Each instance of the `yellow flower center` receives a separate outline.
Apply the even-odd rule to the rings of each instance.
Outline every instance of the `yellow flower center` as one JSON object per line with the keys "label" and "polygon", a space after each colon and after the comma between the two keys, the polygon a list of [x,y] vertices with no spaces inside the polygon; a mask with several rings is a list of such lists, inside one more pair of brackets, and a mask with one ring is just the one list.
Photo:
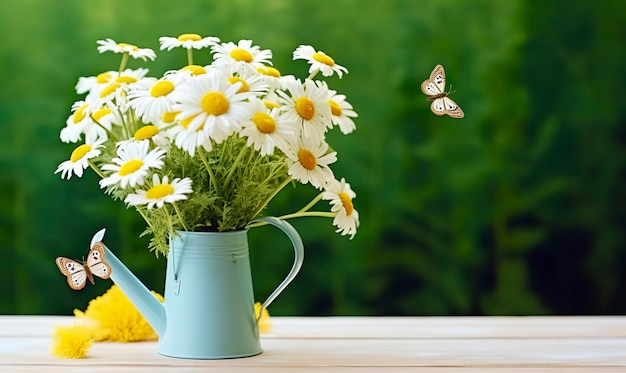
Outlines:
{"label": "yellow flower center", "polygon": [[190,123],[196,115],[194,115],[183,119],[180,121],[180,125],[184,128],[187,129]]}
{"label": "yellow flower center", "polygon": [[231,77],[227,80],[232,84],[234,84],[238,82],[241,82],[242,84],[240,88],[237,92],[238,93],[242,93],[249,92],[249,87],[246,81],[238,77]]}
{"label": "yellow flower center", "polygon": [[201,75],[206,74],[206,68],[205,70],[202,66],[196,65],[188,65],[182,68],[183,71],[190,71],[193,76]]}
{"label": "yellow flower center", "polygon": [[343,192],[342,192],[338,194],[338,195],[346,212],[346,216],[351,216],[354,210],[353,204],[350,197],[347,193]]}
{"label": "yellow flower center", "polygon": [[341,116],[342,114],[342,109],[339,105],[339,104],[332,100],[328,100],[328,102],[330,106],[332,115],[335,116]]}
{"label": "yellow flower center", "polygon": [[134,45],[125,43],[118,43],[118,47],[122,48],[123,49],[129,48],[133,51],[138,51],[138,47]]}
{"label": "yellow flower center", "polygon": [[263,66],[265,67],[259,67],[257,68],[257,72],[263,75],[265,75],[275,77],[280,77],[281,75],[279,70],[273,67],[267,66]]}
{"label": "yellow flower center", "polygon": [[[187,129],[190,123],[197,115],[198,114],[195,114],[180,121],[180,125],[184,128]],[[204,123],[202,123],[196,130],[196,132],[198,132],[202,130],[204,126]]]}
{"label": "yellow flower center", "polygon": [[180,114],[180,111],[175,111],[173,112],[165,112],[163,113],[161,118],[163,122],[168,124],[173,123],[176,119],[177,115]]}
{"label": "yellow flower center", "polygon": [[112,113],[112,110],[109,108],[100,108],[92,114],[93,119],[96,121],[100,121],[100,119],[107,115]]}
{"label": "yellow flower center", "polygon": [[150,188],[146,193],[146,198],[151,199],[158,199],[174,193],[174,188],[169,184],[159,184],[161,185],[156,185]]}
{"label": "yellow flower center", "polygon": [[177,40],[181,42],[188,41],[199,41],[202,39],[200,35],[196,34],[180,34],[182,35],[178,36]]}
{"label": "yellow flower center", "polygon": [[174,85],[171,81],[164,80],[158,82],[151,87],[150,92],[151,96],[155,97],[159,97],[164,96],[170,93],[174,90],[175,86]]}
{"label": "yellow flower center", "polygon": [[300,149],[298,152],[298,157],[299,161],[304,168],[310,171],[316,168],[317,163],[315,155],[313,153],[306,149]]}
{"label": "yellow flower center", "polygon": [[86,116],[86,111],[89,106],[89,104],[83,104],[80,108],[75,111],[73,117],[73,124],[77,124],[83,120]]}
{"label": "yellow flower center", "polygon": [[121,83],[133,83],[137,82],[138,79],[132,76],[124,75],[122,75],[116,78],[116,82]]}
{"label": "yellow flower center", "polygon": [[102,73],[96,76],[96,83],[99,84],[103,84],[107,83],[111,80],[112,76],[110,73],[106,72],[104,73]]}
{"label": "yellow flower center", "polygon": [[252,121],[260,132],[266,134],[274,133],[276,129],[276,124],[273,118],[269,115],[265,113],[261,112],[257,112],[252,116]]}
{"label": "yellow flower center", "polygon": [[263,102],[266,108],[268,108],[270,110],[274,108],[279,108],[280,106],[276,102],[268,100],[263,100]]}
{"label": "yellow flower center", "polygon": [[110,84],[103,89],[100,94],[100,98],[103,98],[113,93],[117,89],[121,86],[120,83],[116,82]]}
{"label": "yellow flower center", "polygon": [[92,148],[89,144],[84,144],[79,146],[73,151],[71,155],[70,160],[72,163],[75,163],[83,158]]}
{"label": "yellow flower center", "polygon": [[329,56],[323,53],[317,52],[312,55],[314,60],[323,64],[330,66],[334,66],[335,64],[334,60]]}
{"label": "yellow flower center", "polygon": [[140,128],[136,131],[134,135],[134,139],[138,141],[149,139],[159,133],[159,129],[156,126],[152,125],[147,125],[145,126]]}
{"label": "yellow flower center", "polygon": [[313,102],[308,98],[304,97],[301,97],[296,100],[295,107],[296,111],[300,117],[308,121],[314,118],[315,114],[315,106]]}
{"label": "yellow flower center", "polygon": [[144,163],[142,160],[134,159],[125,163],[125,164],[120,167],[119,174],[121,176],[125,176],[133,173],[140,169],[143,165]]}
{"label": "yellow flower center", "polygon": [[249,63],[253,61],[253,56],[247,51],[243,49],[237,48],[231,51],[229,55],[230,55],[230,57],[237,61],[241,61],[244,62]]}
{"label": "yellow flower center", "polygon": [[201,100],[201,105],[203,110],[208,114],[217,116],[223,114],[227,112],[229,108],[229,102],[227,98],[220,92],[209,92],[204,95]]}

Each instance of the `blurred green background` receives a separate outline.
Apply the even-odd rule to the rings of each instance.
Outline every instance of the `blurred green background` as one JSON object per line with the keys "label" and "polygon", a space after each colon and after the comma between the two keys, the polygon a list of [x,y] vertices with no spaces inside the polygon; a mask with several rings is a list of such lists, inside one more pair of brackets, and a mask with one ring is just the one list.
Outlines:
{"label": "blurred green background", "polygon": [[[353,241],[335,234],[330,220],[315,218],[291,221],[305,241],[306,257],[301,273],[269,309],[273,315],[445,315],[626,314],[626,87],[626,4],[613,1],[520,0],[440,1],[402,0],[371,1],[339,0],[202,1],[122,0],[61,1],[25,0],[0,4],[0,141],[0,314],[70,314],[74,308],[85,309],[88,300],[104,292],[112,283],[102,280],[78,293],[70,290],[53,262],[56,256],[84,257],[93,232],[107,227],[107,243],[148,286],[162,293],[165,260],[147,251],[147,239],[137,238],[145,226],[137,214],[100,192],[95,175],[63,181],[52,173],[74,148],[58,139],[73,102],[78,99],[73,87],[80,76],[92,76],[118,66],[119,55],[96,53],[96,40],[108,38],[158,50],[158,37],[192,33],[217,36],[223,41],[251,40],[274,53],[274,65],[284,73],[306,77],[306,62],[291,60],[291,53],[299,44],[310,44],[327,53],[351,72],[342,79],[328,78],[330,87],[346,95],[359,114],[356,132],[346,137],[335,130],[328,139],[340,158],[333,168],[337,176],[346,178],[358,194],[354,202],[361,216],[361,228]],[[250,244],[256,297],[262,301],[287,273],[293,256],[288,241],[270,227],[252,230]],[[419,86],[437,63],[443,64],[455,92],[452,97],[462,106],[467,116],[461,120],[433,116]],[[278,215],[300,209],[316,193],[309,186],[283,190],[267,212]],[[148,67],[153,77],[182,64],[185,51],[159,52],[156,62],[130,61],[130,68]]]}

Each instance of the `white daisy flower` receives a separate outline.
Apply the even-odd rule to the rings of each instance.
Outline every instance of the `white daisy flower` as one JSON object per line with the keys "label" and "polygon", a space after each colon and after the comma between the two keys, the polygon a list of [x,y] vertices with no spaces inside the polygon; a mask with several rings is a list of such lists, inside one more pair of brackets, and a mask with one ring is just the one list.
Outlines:
{"label": "white daisy flower", "polygon": [[110,106],[106,105],[94,110],[90,114],[89,123],[85,128],[84,132],[87,139],[100,138],[108,138],[107,130],[111,131],[114,125],[120,126],[123,122],[119,113],[117,110],[113,110]]}
{"label": "white daisy flower", "polygon": [[240,133],[240,137],[247,137],[247,146],[251,146],[262,155],[268,155],[273,154],[275,148],[277,147],[282,150],[286,148],[286,144],[294,140],[296,132],[296,123],[285,119],[279,116],[279,110],[276,108],[269,110],[260,99],[253,97],[250,101],[253,113],[249,120],[242,122],[243,127]]}
{"label": "white daisy flower", "polygon": [[282,91],[276,91],[282,104],[281,109],[284,113],[287,119],[295,121],[301,125],[300,133],[302,137],[318,140],[322,140],[327,129],[332,127],[331,109],[328,103],[329,92],[326,87],[316,85],[314,81],[308,79],[302,84],[299,80],[293,79],[284,79],[285,89],[289,91],[289,95]]}
{"label": "white daisy flower", "polygon": [[166,128],[172,128],[175,124],[180,113],[179,111],[167,111],[162,114],[161,117],[156,120],[153,124],[154,124],[161,129]]}
{"label": "white daisy flower", "polygon": [[155,52],[151,49],[147,48],[139,48],[135,45],[124,43],[118,43],[108,37],[106,40],[98,40],[97,43],[99,45],[97,48],[98,52],[101,53],[108,51],[116,53],[128,53],[132,57],[136,59],[140,58],[145,61],[148,59],[155,60],[156,56]]}
{"label": "white daisy flower", "polygon": [[66,126],[60,131],[60,138],[63,142],[67,143],[71,142],[74,143],[79,141],[89,120],[89,113],[90,103],[81,100],[75,102],[72,106],[72,113],[66,121]]}
{"label": "white daisy flower", "polygon": [[61,163],[55,172],[55,174],[61,172],[62,180],[67,176],[68,181],[71,177],[73,173],[78,177],[82,177],[84,171],[89,165],[89,159],[97,157],[101,154],[101,149],[106,139],[98,139],[92,144],[86,143],[75,148],[71,154],[70,159]]}
{"label": "white daisy flower", "polygon": [[210,70],[215,68],[211,65],[204,66],[191,64],[192,65],[187,65],[177,70],[171,70],[166,72],[163,76],[175,75],[179,75],[185,80],[189,78],[192,78],[206,74]]}
{"label": "white daisy flower", "polygon": [[270,91],[262,100],[266,107],[266,108],[271,109],[270,110],[275,108],[280,109],[280,101],[276,91]]}
{"label": "white daisy flower", "polygon": [[188,49],[202,49],[213,45],[220,42],[220,39],[216,37],[206,37],[202,38],[199,34],[182,34],[176,38],[172,37],[159,37],[160,49],[169,51],[175,48],[180,47]]}
{"label": "white daisy flower", "polygon": [[128,101],[127,93],[128,89],[128,85],[123,85],[115,84],[115,87],[111,86],[113,89],[109,94],[97,100],[96,103],[107,107],[120,116],[126,116],[129,108]]}
{"label": "white daisy flower", "polygon": [[183,178],[185,179],[176,178],[170,182],[168,176],[163,176],[162,181],[157,174],[153,174],[152,187],[146,190],[138,190],[134,193],[129,194],[125,199],[124,202],[132,206],[145,205],[150,209],[155,207],[162,208],[165,203],[174,203],[174,202],[187,199],[187,195],[185,195],[193,192],[191,185],[193,181],[189,178]]}
{"label": "white daisy flower", "polygon": [[337,161],[336,152],[328,152],[330,146],[324,141],[318,141],[307,138],[302,138],[297,144],[291,143],[287,148],[285,153],[291,162],[287,173],[294,179],[299,181],[303,184],[309,183],[318,189],[322,189],[326,184],[334,179],[334,174],[328,165]]}
{"label": "white daisy flower", "polygon": [[334,59],[327,55],[321,51],[316,51],[311,45],[300,45],[293,53],[293,60],[302,59],[306,60],[311,65],[309,69],[310,74],[318,70],[321,71],[323,76],[330,76],[336,73],[341,79],[343,72],[348,73],[348,70],[344,67],[335,63]]}
{"label": "white daisy flower", "polygon": [[282,86],[281,78],[282,78],[281,74],[279,70],[273,67],[269,66],[261,66],[257,68],[256,72],[261,75],[261,76],[265,81],[268,86],[272,89],[280,89]]}
{"label": "white daisy flower", "polygon": [[96,76],[84,77],[80,77],[75,87],[76,92],[79,94],[90,92],[98,87],[102,87],[108,85],[114,78],[118,76],[118,71],[108,71],[99,74]]}
{"label": "white daisy flower", "polygon": [[124,70],[121,74],[115,73],[115,75],[107,84],[99,85],[90,91],[89,96],[96,100],[100,99],[115,98],[120,95],[121,91],[127,91],[130,85],[138,82],[145,78],[146,74],[148,73],[148,69],[135,69],[137,70],[128,69]]}
{"label": "white daisy flower", "polygon": [[133,135],[130,139],[117,142],[116,145],[118,147],[125,146],[130,143],[139,142],[148,142],[152,141],[154,145],[166,151],[168,150],[171,142],[167,131],[162,130],[163,124],[159,126],[151,124],[146,124],[135,131]]}
{"label": "white daisy flower", "polygon": [[179,122],[179,125],[171,129],[168,134],[176,146],[186,151],[193,157],[197,148],[201,146],[208,152],[213,149],[212,141],[209,135],[203,129],[203,127],[193,128],[189,128],[189,122],[195,117],[190,117]]}
{"label": "white daisy flower", "polygon": [[242,121],[248,119],[250,115],[250,110],[248,100],[250,93],[238,93],[242,83],[231,84],[219,70],[212,69],[205,74],[188,81],[177,90],[174,99],[179,103],[173,105],[173,111],[179,111],[178,118],[185,131],[197,132],[201,131],[217,143],[220,143],[230,135],[240,130]]}
{"label": "white daisy flower", "polygon": [[159,119],[165,112],[171,112],[174,102],[172,98],[174,91],[184,78],[182,75],[176,75],[170,74],[160,79],[152,78],[146,78],[129,87],[127,95],[129,102],[129,106],[133,108],[137,116],[141,118],[144,123],[153,123]]}
{"label": "white daisy flower", "polygon": [[253,46],[251,40],[240,40],[237,45],[232,42],[217,44],[213,45],[211,50],[214,55],[214,61],[216,65],[230,64],[234,64],[248,67],[254,71],[259,67],[266,65],[271,65],[272,54],[271,50],[262,50],[257,46]]}
{"label": "white daisy flower", "polygon": [[[189,129],[189,123],[194,117],[187,118],[176,125],[180,111],[174,111],[170,112],[164,112],[157,125],[161,128],[168,128],[166,135],[169,140],[167,142],[172,142],[178,147],[186,151],[193,157],[197,148],[202,145],[206,151],[211,151],[212,147],[212,143],[210,137],[202,131],[202,127],[195,129]],[[163,148],[167,148],[169,144],[165,146],[158,144],[157,145]]]}
{"label": "white daisy flower", "polygon": [[[358,115],[353,109],[352,105],[346,101],[346,96],[342,94],[338,94],[335,90],[328,90],[329,94],[328,103],[330,106],[333,124],[338,126],[343,134],[348,134],[352,132],[357,128],[354,122],[351,118],[357,117]],[[318,85],[322,85],[328,89],[327,82],[323,81],[318,81]]]}
{"label": "white daisy flower", "polygon": [[223,65],[216,67],[221,70],[231,84],[241,83],[241,87],[239,88],[238,93],[244,93],[248,92],[258,97],[266,95],[269,89],[269,86],[264,78],[259,74],[249,69],[234,65]]}
{"label": "white daisy flower", "polygon": [[108,138],[105,128],[110,131],[113,123],[120,123],[119,115],[111,111],[109,108],[100,106],[96,103],[92,103],[84,101],[78,101],[73,104],[72,109],[73,112],[66,121],[66,126],[61,130],[60,137],[63,142],[78,142],[84,134],[85,136],[85,142],[91,143],[100,137]]}
{"label": "white daisy flower", "polygon": [[331,211],[337,213],[332,224],[338,228],[336,232],[342,235],[350,235],[350,239],[352,239],[356,233],[359,225],[360,224],[358,211],[354,207],[352,201],[356,196],[356,195],[347,182],[342,177],[341,181],[333,180],[329,182],[322,194],[322,199],[330,201]]}
{"label": "white daisy flower", "polygon": [[156,148],[148,153],[149,142],[144,141],[127,144],[118,148],[117,157],[112,159],[113,164],[107,164],[101,167],[103,171],[112,171],[113,173],[99,182],[101,189],[119,183],[122,188],[129,186],[133,187],[144,184],[144,178],[147,176],[149,169],[154,168],[160,169],[163,165],[163,158],[165,154],[164,150]]}

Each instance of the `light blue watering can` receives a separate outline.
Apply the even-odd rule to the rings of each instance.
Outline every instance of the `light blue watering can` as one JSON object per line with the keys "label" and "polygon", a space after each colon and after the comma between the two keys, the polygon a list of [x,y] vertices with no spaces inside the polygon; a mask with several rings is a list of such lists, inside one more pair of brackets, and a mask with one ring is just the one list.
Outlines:
{"label": "light blue watering can", "polygon": [[[262,353],[259,337],[258,320],[254,312],[254,299],[248,251],[247,230],[230,232],[182,232],[170,242],[165,282],[164,303],[160,302],[105,245],[105,259],[111,267],[111,278],[131,301],[159,336],[157,353],[165,356],[195,359],[219,359],[252,356]],[[302,241],[297,232],[290,224],[273,217],[263,217],[254,222],[265,222],[281,229],[291,240],[295,253],[295,259],[289,274],[262,304],[262,308],[267,308],[295,277],[301,268],[304,252]],[[104,233],[103,229],[92,238],[91,246],[102,240]]]}

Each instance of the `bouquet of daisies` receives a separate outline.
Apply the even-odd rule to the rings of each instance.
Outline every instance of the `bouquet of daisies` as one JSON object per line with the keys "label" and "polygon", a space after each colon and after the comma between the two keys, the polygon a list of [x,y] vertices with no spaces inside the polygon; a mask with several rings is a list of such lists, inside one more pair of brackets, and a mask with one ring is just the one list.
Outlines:
{"label": "bouquet of daisies", "polygon": [[[347,73],[347,69],[335,63],[331,57],[307,45],[300,46],[293,52],[293,59],[304,59],[310,64],[308,77],[302,80],[291,75],[283,76],[272,66],[270,50],[262,50],[249,40],[221,43],[217,37],[202,37],[196,34],[185,34],[178,37],[160,37],[161,50],[187,49],[187,66],[166,72],[160,78],[149,77],[147,68],[130,69],[126,67],[129,58],[155,60],[154,50],[109,40],[98,40],[98,51],[122,54],[119,69],[79,79],[75,90],[85,98],[72,104],[72,112],[60,134],[62,142],[77,144],[69,159],[61,163],[56,171],[62,178],[81,177],[88,167],[100,176],[99,186],[112,196],[135,208],[148,224],[145,233],[152,235],[150,248],[164,254],[168,252],[168,239],[180,231],[231,231],[251,227],[250,222],[260,215],[274,197],[289,183],[311,184],[319,193],[299,211],[278,217],[284,219],[308,216],[331,217],[338,233],[354,237],[359,225],[359,215],[352,202],[356,195],[345,180],[336,178],[330,166],[338,157],[325,140],[326,132],[336,127],[345,135],[356,129],[352,118],[357,116],[344,96],[329,88],[325,81],[313,79],[320,73],[325,77]],[[210,48],[213,60],[208,64],[193,64],[193,49]],[[330,211],[310,210],[322,199],[330,201]]]}

